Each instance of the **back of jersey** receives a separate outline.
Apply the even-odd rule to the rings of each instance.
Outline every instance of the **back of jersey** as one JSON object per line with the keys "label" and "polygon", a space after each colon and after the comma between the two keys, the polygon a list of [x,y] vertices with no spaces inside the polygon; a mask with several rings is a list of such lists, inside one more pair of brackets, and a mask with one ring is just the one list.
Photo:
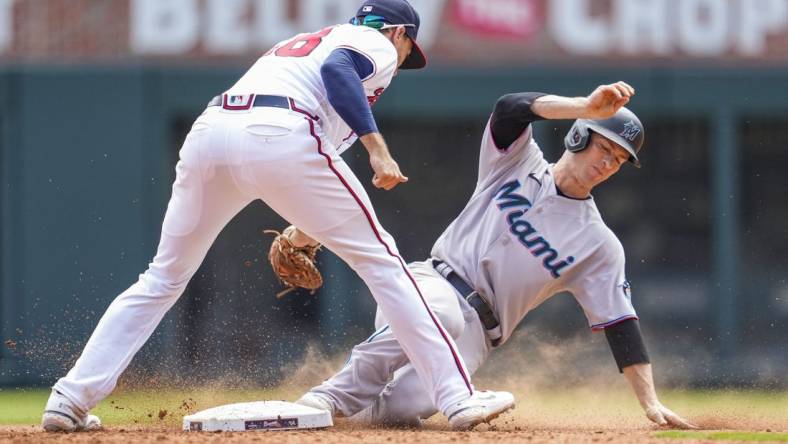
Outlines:
{"label": "back of jersey", "polygon": [[323,64],[333,50],[340,48],[347,48],[367,57],[371,62],[374,69],[372,74],[361,80],[366,95],[371,98],[379,96],[389,84],[397,68],[397,53],[392,43],[379,31],[368,27],[344,24],[328,27],[312,34],[300,34],[288,40],[279,43],[260,58],[226,93],[234,95],[255,94],[265,94],[286,96],[294,99],[299,107],[312,114],[320,117],[324,133],[335,146],[339,145],[342,139],[348,136],[350,131],[328,102],[320,71]]}

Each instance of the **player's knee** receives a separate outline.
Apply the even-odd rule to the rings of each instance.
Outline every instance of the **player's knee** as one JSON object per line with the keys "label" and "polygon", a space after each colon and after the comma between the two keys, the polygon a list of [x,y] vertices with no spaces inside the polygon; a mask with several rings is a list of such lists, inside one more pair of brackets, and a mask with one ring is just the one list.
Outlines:
{"label": "player's knee", "polygon": [[140,276],[139,284],[143,285],[148,295],[155,297],[166,299],[177,299],[184,290],[190,278],[182,273],[178,273],[172,270],[166,268],[150,267],[144,274]]}

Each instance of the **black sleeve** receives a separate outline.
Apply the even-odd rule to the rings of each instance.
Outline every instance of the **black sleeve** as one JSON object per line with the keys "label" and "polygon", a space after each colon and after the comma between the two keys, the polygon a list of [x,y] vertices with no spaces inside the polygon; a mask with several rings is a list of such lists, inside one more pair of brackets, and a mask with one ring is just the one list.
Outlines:
{"label": "black sleeve", "polygon": [[536,99],[546,95],[545,93],[531,92],[515,93],[505,95],[497,100],[490,122],[491,131],[494,142],[498,148],[505,148],[512,144],[527,128],[531,122],[544,119],[532,111],[531,106]]}
{"label": "black sleeve", "polygon": [[605,334],[615,360],[620,372],[623,372],[623,368],[636,364],[642,364],[651,363],[641,333],[638,320],[634,319],[629,319],[605,328]]}

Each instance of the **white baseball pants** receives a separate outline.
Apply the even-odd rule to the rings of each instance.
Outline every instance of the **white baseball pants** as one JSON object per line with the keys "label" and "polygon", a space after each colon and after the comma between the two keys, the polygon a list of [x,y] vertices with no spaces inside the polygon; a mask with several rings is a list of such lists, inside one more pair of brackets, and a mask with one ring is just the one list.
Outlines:
{"label": "white baseball pants", "polygon": [[89,410],[112,391],[121,373],[183,291],[220,231],[238,212],[255,199],[261,199],[280,215],[345,260],[366,283],[414,366],[433,402],[445,412],[452,405],[468,398],[472,392],[469,376],[452,339],[428,307],[413,277],[400,257],[393,238],[380,226],[364,188],[332,146],[323,139],[319,121],[296,109],[293,103],[293,110],[260,106],[247,111],[226,111],[219,107],[210,107],[196,120],[181,149],[172,195],[164,220],[157,255],[139,280],[115,299],[102,317],[75,365],[54,387],[84,410]]}
{"label": "white baseball pants", "polygon": [[[377,331],[364,342],[354,347],[343,369],[319,386],[312,388],[310,392],[329,399],[343,417],[357,415],[357,420],[369,423],[392,425],[413,425],[431,416],[440,410],[437,404],[433,402],[426,387],[417,375],[416,368],[412,365],[389,326],[385,312],[379,308],[376,318]],[[412,263],[409,267],[431,308],[455,340],[469,371],[473,374],[489,356],[491,346],[477,313],[439,273],[427,261]]]}

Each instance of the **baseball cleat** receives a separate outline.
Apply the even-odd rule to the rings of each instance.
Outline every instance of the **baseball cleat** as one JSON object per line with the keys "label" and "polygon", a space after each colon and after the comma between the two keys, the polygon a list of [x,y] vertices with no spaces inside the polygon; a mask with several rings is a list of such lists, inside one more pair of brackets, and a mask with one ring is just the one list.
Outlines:
{"label": "baseball cleat", "polygon": [[513,408],[514,408],[514,396],[508,392],[484,391],[475,391],[471,397],[464,401],[458,403],[447,412],[448,420],[453,430],[469,430],[481,423],[488,422],[496,418],[501,414]]}
{"label": "baseball cleat", "polygon": [[61,432],[92,431],[101,429],[101,421],[97,416],[88,414],[84,412],[76,406],[70,400],[60,393],[55,390],[53,390],[46,405],[44,413],[42,417],[42,428],[48,432]]}
{"label": "baseball cleat", "polygon": [[88,414],[85,419],[83,426],[78,430],[87,431],[92,431],[99,430],[103,427],[100,419],[97,415]]}
{"label": "baseball cleat", "polygon": [[327,411],[333,415],[334,415],[334,408],[333,404],[323,397],[311,392],[307,392],[300,398],[294,402],[297,404],[321,410]]}

